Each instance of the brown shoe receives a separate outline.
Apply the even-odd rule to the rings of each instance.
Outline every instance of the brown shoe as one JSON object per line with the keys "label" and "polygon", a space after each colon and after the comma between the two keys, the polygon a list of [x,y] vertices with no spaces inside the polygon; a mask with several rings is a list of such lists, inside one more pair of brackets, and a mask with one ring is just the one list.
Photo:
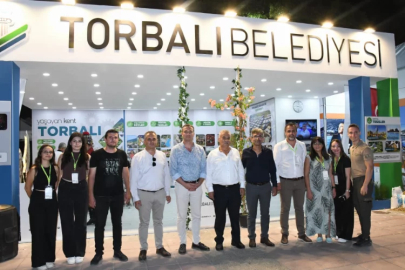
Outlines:
{"label": "brown shoe", "polygon": [[140,260],[138,261],[143,261],[147,259],[146,257],[147,251],[145,250],[141,250],[138,258]]}
{"label": "brown shoe", "polygon": [[261,239],[260,243],[265,244],[266,246],[270,246],[273,247],[276,245],[267,238],[261,238]]}
{"label": "brown shoe", "polygon": [[156,249],[156,254],[158,254],[164,257],[169,257],[172,255],[163,247],[159,249]]}
{"label": "brown shoe", "polygon": [[299,239],[304,242],[307,243],[312,243],[312,240],[309,238],[304,234],[304,235],[298,237],[298,239]]}
{"label": "brown shoe", "polygon": [[281,242],[283,245],[287,245],[288,243],[288,235],[282,234]]}
{"label": "brown shoe", "polygon": [[256,244],[255,239],[250,239],[249,243],[249,247],[251,248],[255,248],[256,246]]}

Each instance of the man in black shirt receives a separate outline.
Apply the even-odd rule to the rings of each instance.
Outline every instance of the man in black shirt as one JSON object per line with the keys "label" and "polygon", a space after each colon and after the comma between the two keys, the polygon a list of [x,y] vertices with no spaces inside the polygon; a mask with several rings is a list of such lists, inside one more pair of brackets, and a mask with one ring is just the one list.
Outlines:
{"label": "man in black shirt", "polygon": [[[105,137],[106,147],[93,152],[90,161],[89,188],[89,206],[95,209],[95,248],[96,254],[90,263],[95,266],[102,260],[104,236],[104,230],[109,208],[111,212],[111,218],[113,230],[113,239],[114,257],[122,261],[128,261],[128,258],[121,252],[122,236],[122,224],[123,202],[128,203],[131,197],[129,182],[129,176],[127,156],[125,152],[116,148],[119,140],[119,135],[116,130],[111,129],[106,132]],[[124,196],[123,183],[123,179],[126,187],[126,191]]]}
{"label": "man in black shirt", "polygon": [[269,225],[269,212],[271,195],[276,196],[277,192],[276,167],[274,162],[272,150],[262,146],[264,139],[264,132],[259,128],[254,128],[251,133],[251,139],[253,146],[244,150],[242,156],[242,161],[243,165],[246,169],[246,199],[249,211],[248,216],[248,236],[250,240],[249,245],[251,248],[256,247],[256,236],[255,232],[257,209],[258,201],[260,202],[261,222],[261,238],[260,242],[268,246],[274,246],[274,243],[271,242],[268,237]]}

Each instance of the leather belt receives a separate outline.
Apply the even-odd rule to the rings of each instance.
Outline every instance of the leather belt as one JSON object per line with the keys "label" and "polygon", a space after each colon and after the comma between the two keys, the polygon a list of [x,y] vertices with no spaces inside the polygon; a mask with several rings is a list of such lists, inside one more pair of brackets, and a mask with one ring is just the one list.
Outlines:
{"label": "leather belt", "polygon": [[249,184],[258,186],[262,186],[271,183],[269,182],[260,182],[256,183],[250,182],[246,182]]}
{"label": "leather belt", "polygon": [[182,180],[186,183],[198,183],[199,181],[198,180],[194,181],[190,181]]}
{"label": "leather belt", "polygon": [[154,191],[140,189],[138,190],[146,192],[155,193],[164,189],[162,187],[161,189]]}
{"label": "leather belt", "polygon": [[294,181],[303,179],[304,177],[303,176],[295,178],[289,178],[281,177],[280,175],[280,179],[286,180],[290,180]]}
{"label": "leather belt", "polygon": [[225,188],[229,188],[237,186],[239,186],[239,183],[231,185],[227,185],[213,184],[213,186],[215,186]]}

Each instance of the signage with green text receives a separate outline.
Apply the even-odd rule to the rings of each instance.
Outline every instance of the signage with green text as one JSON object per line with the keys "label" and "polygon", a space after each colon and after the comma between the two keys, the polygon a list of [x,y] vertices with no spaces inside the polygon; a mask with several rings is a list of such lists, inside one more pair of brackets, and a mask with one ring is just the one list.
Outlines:
{"label": "signage with green text", "polygon": [[199,126],[214,126],[215,124],[215,122],[213,121],[196,121],[196,125]]}
{"label": "signage with green text", "polygon": [[169,127],[171,125],[170,121],[151,121],[151,126],[154,127]]}
{"label": "signage with green text", "polygon": [[127,127],[146,127],[148,125],[146,121],[128,121],[127,123]]}

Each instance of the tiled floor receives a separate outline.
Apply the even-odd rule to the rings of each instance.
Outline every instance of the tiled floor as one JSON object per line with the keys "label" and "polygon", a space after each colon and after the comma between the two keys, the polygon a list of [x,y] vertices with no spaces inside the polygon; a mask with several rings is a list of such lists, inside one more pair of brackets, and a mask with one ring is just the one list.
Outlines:
{"label": "tiled floor", "polygon": [[[215,250],[214,229],[206,229],[201,231],[201,241],[212,248],[210,252],[202,252],[189,249],[191,242],[191,232],[188,233],[188,251],[186,255],[179,255],[177,251],[179,244],[177,232],[164,233],[164,245],[172,254],[172,258],[161,258],[155,254],[153,234],[149,235],[148,261],[140,263],[137,259],[139,252],[139,242],[137,236],[124,236],[122,250],[130,259],[125,263],[112,259],[112,238],[105,238],[105,252],[102,263],[97,266],[90,266],[90,261],[94,254],[94,239],[88,239],[87,252],[84,262],[79,265],[68,266],[61,248],[62,241],[57,242],[57,256],[55,269],[176,269],[230,269],[234,270],[241,269],[245,270],[256,269],[343,269],[348,270],[353,269],[380,269],[384,270],[405,269],[405,213],[386,211],[377,211],[372,213],[372,234],[373,246],[365,248],[353,248],[350,242],[342,244],[335,241],[331,244],[323,243],[317,243],[307,244],[297,241],[295,225],[295,220],[290,220],[290,243],[286,246],[280,245],[280,228],[278,222],[272,222],[270,226],[270,239],[276,243],[276,247],[265,247],[259,243],[256,248],[247,248],[242,251],[230,246],[230,228],[226,228],[224,245],[225,249],[221,253]],[[31,269],[31,244],[20,244],[18,256],[10,261],[0,263],[0,270],[15,269]],[[247,230],[242,228],[242,242],[248,246]],[[355,233],[359,233],[359,224],[356,218]],[[261,225],[257,225],[258,233]]]}

